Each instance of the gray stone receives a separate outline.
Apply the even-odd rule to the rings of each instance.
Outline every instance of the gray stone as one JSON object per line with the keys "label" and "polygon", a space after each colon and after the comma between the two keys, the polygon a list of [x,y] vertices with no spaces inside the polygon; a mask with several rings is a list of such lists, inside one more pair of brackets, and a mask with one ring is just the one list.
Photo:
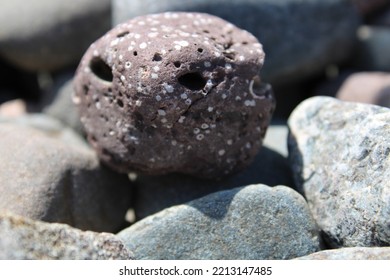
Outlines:
{"label": "gray stone", "polygon": [[13,121],[0,121],[0,194],[0,209],[31,218],[45,221],[66,223],[78,228],[99,231],[116,231],[123,227],[125,222],[125,214],[131,203],[131,184],[127,177],[116,173],[100,165],[99,161],[94,151],[70,129],[64,129],[59,122],[41,115],[18,119]]}
{"label": "gray stone", "polygon": [[354,247],[352,248],[343,248],[330,250],[326,250],[314,253],[307,256],[301,257],[296,259],[303,260],[390,260],[390,247]]}
{"label": "gray stone", "polygon": [[174,206],[142,220],[127,229],[123,230],[117,235],[135,255],[136,259],[289,259],[309,254],[319,250],[319,238],[316,226],[303,197],[290,188],[282,186],[271,188],[264,185],[252,185],[247,187],[214,193],[183,205]]}
{"label": "gray stone", "polygon": [[27,70],[57,70],[63,67],[77,63],[90,44],[110,28],[111,15],[110,0],[84,0],[76,1],[70,5],[67,1],[38,0],[32,0],[28,1],[20,0],[0,0],[0,54],[13,63]]}
{"label": "gray stone", "polygon": [[329,97],[314,97],[303,102],[292,114],[289,120],[289,126],[291,133],[289,140],[289,152],[293,171],[298,189],[304,193],[314,217],[323,232],[327,242],[330,247],[384,246],[390,244],[390,180],[389,175],[390,155],[390,112],[388,108],[365,104],[345,102]]}
{"label": "gray stone", "polygon": [[206,0],[194,0],[190,1],[174,0],[113,0],[113,22],[117,24],[139,15],[169,11],[193,11],[209,13],[220,17],[254,34],[263,45],[267,56],[265,65],[262,71],[262,77],[274,85],[300,80],[319,72],[323,70],[328,64],[337,63],[349,57],[354,43],[355,34],[359,21],[355,8],[349,1],[341,0],[256,0],[216,0],[212,1]]}
{"label": "gray stone", "polygon": [[390,44],[390,29],[386,27],[374,26],[361,26],[358,31],[358,35],[359,41],[357,45],[357,53],[355,61],[356,66],[367,71],[379,71],[390,72],[390,52],[387,51]]}
{"label": "gray stone", "polygon": [[47,99],[42,109],[42,112],[50,116],[59,120],[67,126],[71,128],[79,134],[81,135],[85,135],[85,132],[82,123],[81,124],[79,113],[75,105],[72,101],[72,97],[74,93],[73,82],[73,77],[65,74],[59,77],[55,82],[52,88],[47,94]]}
{"label": "gray stone", "polygon": [[[251,165],[242,171],[222,179],[218,180],[196,178],[191,176],[179,174],[171,174],[160,176],[151,176],[139,175],[135,183],[136,186],[134,208],[137,219],[141,219],[147,216],[171,206],[181,204],[201,197],[214,192],[260,183],[271,186],[282,185],[293,186],[293,180],[291,171],[287,159],[276,152],[264,146],[260,151]],[[287,143],[287,134],[284,142]]]}
{"label": "gray stone", "polygon": [[286,122],[277,122],[279,123],[274,123],[269,126],[266,133],[263,144],[263,146],[268,148],[280,154],[285,157],[289,156],[288,155],[287,143],[288,135],[288,129],[287,124],[284,123]]}
{"label": "gray stone", "polygon": [[0,259],[15,260],[22,260],[26,259],[33,260],[60,260],[126,260],[133,259],[133,255],[115,235],[107,233],[97,233],[89,231],[84,232],[64,224],[40,222],[17,216],[6,213],[0,214]]}

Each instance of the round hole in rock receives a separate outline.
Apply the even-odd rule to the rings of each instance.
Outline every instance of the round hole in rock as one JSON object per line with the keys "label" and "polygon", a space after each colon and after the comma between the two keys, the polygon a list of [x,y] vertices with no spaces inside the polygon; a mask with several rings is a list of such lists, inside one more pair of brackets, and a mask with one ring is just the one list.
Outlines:
{"label": "round hole in rock", "polygon": [[178,82],[185,87],[191,90],[201,90],[206,85],[206,81],[202,76],[200,73],[195,72],[193,73],[188,73],[183,75],[178,78]]}
{"label": "round hole in rock", "polygon": [[174,62],[174,66],[177,68],[180,68],[181,64],[179,61],[175,61],[177,62]]}
{"label": "round hole in rock", "polygon": [[89,66],[92,72],[93,73],[100,79],[108,82],[112,82],[113,78],[113,76],[111,68],[99,57],[95,57],[90,61],[90,65]]}
{"label": "round hole in rock", "polygon": [[161,61],[162,60],[162,56],[158,53],[155,53],[153,57],[152,61]]}
{"label": "round hole in rock", "polygon": [[133,54],[135,56],[139,55],[138,54],[137,51],[134,51]]}
{"label": "round hole in rock", "polygon": [[122,100],[121,99],[117,99],[117,101],[116,101],[119,107],[120,106],[122,109],[124,106],[124,104]]}
{"label": "round hole in rock", "polygon": [[118,38],[123,37],[129,34],[129,31],[125,31],[121,33],[116,36]]}
{"label": "round hole in rock", "polygon": [[199,48],[196,50],[200,53],[204,52],[203,51],[203,49],[201,48]]}

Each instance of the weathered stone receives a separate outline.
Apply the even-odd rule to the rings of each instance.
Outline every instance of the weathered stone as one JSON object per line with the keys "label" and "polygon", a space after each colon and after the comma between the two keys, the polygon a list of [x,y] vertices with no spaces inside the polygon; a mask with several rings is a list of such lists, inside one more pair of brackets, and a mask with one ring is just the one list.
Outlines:
{"label": "weathered stone", "polygon": [[389,176],[390,160],[390,125],[390,109],[372,105],[344,102],[328,97],[316,97],[305,101],[294,111],[289,120],[289,126],[291,133],[289,140],[289,154],[297,186],[305,195],[311,210],[328,243],[331,247],[382,246],[390,244],[390,226],[388,218],[390,214],[390,180]]}
{"label": "weathered stone", "polygon": [[344,101],[348,101],[364,103],[382,106],[385,107],[390,107],[390,74],[381,72],[362,72],[354,74],[347,78],[347,79],[337,93],[336,97]]}
{"label": "weathered stone", "polygon": [[39,260],[43,259],[50,260],[124,260],[133,259],[133,255],[115,235],[107,233],[84,232],[66,225],[54,223],[51,224],[32,220],[9,214],[2,213],[0,216],[0,259],[17,260],[27,259],[32,260]]}
{"label": "weathered stone", "polygon": [[82,0],[76,1],[70,5],[65,1],[39,0],[12,0],[14,1],[1,0],[0,3],[0,54],[5,58],[16,65],[25,69],[34,71],[41,70],[56,70],[69,65],[77,64],[83,54],[90,44],[110,28],[111,14],[110,0]]}
{"label": "weathered stone", "polygon": [[[287,159],[279,154],[270,149],[263,147],[255,158],[254,162],[245,169],[240,172],[219,180],[194,178],[193,176],[178,174],[173,174],[158,176],[151,176],[139,175],[135,183],[135,191],[134,208],[137,219],[140,219],[174,205],[182,204],[209,194],[215,192],[259,183],[271,186],[282,185],[293,186],[293,180],[291,171]],[[287,134],[284,142],[287,143]]]}
{"label": "weathered stone", "polygon": [[176,172],[211,178],[220,177],[245,168],[254,158],[258,151],[275,107],[271,87],[260,82],[259,72],[263,64],[264,56],[261,45],[254,36],[215,16],[197,13],[163,13],[135,18],[116,27],[92,45],[80,63],[75,79],[75,103],[79,106],[81,117],[90,141],[104,162],[120,172],[139,171],[155,175]]}
{"label": "weathered stone", "polygon": [[190,1],[174,0],[113,0],[113,16],[114,24],[118,24],[139,15],[169,11],[192,11],[208,13],[218,16],[254,34],[263,45],[267,55],[266,62],[262,71],[262,77],[274,86],[282,84],[300,81],[322,72],[329,64],[336,64],[350,57],[351,51],[354,46],[356,30],[358,26],[359,18],[355,8],[349,1],[341,0],[243,0],[194,0]]}
{"label": "weathered stone", "polygon": [[100,165],[98,158],[92,149],[70,129],[64,129],[59,122],[44,116],[29,116],[6,123],[4,119],[0,121],[0,194],[0,209],[31,218],[45,221],[66,223],[78,228],[99,231],[117,231],[125,224],[125,214],[131,203],[131,186],[127,177],[113,172]]}
{"label": "weathered stone", "polygon": [[317,229],[304,199],[292,189],[282,186],[271,188],[264,185],[252,185],[247,187],[214,193],[186,204],[169,208],[140,221],[117,235],[134,254],[137,259],[289,259],[309,254],[319,250],[319,239]]}
{"label": "weathered stone", "polygon": [[314,253],[307,256],[301,257],[296,259],[305,260],[390,260],[390,247],[382,247],[378,248],[366,247],[356,247],[352,248],[343,248],[330,250],[326,250]]}

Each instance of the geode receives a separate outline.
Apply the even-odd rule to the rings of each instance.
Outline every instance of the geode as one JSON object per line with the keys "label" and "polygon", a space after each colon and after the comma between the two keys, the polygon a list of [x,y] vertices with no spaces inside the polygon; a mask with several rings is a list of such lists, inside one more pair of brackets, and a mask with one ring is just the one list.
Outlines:
{"label": "geode", "polygon": [[161,174],[176,172],[203,177],[219,177],[244,168],[252,161],[260,148],[275,106],[271,86],[262,83],[259,74],[265,56],[261,45],[253,35],[217,17],[208,14],[183,12],[157,14],[138,17],[117,26],[90,46],[79,65],[74,82],[75,89],[74,102],[78,105],[83,123],[90,142],[104,162],[119,172],[137,171],[152,174]]}

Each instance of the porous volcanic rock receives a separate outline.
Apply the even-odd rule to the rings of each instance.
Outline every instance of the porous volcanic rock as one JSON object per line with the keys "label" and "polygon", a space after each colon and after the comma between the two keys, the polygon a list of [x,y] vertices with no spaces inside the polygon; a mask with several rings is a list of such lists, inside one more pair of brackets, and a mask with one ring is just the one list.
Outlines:
{"label": "porous volcanic rock", "polygon": [[81,117],[91,144],[97,151],[103,161],[118,171],[127,172],[134,170],[154,174],[176,172],[205,177],[219,177],[244,168],[253,160],[260,147],[275,105],[271,88],[260,81],[259,73],[264,61],[262,46],[254,36],[217,17],[199,13],[164,13],[139,17],[119,25],[93,44],[82,59],[75,78],[75,89],[74,102],[79,106]]}

